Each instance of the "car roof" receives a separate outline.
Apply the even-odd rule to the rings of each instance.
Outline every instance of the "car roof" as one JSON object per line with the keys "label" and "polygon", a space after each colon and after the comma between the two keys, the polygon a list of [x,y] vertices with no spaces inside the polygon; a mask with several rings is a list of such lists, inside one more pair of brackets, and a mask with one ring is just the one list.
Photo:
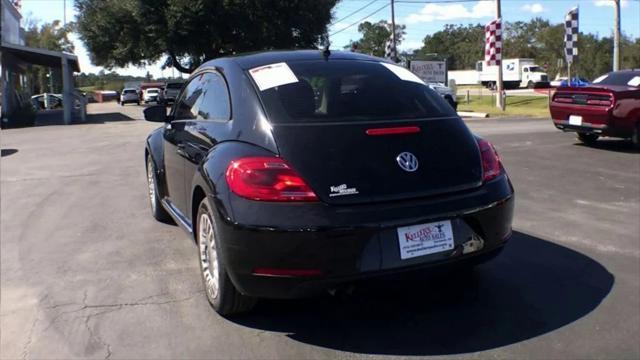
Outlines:
{"label": "car roof", "polygon": [[[238,64],[243,69],[249,69],[273,63],[299,61],[326,60],[322,50],[317,49],[315,50],[284,50],[260,52],[241,54],[213,60],[204,64],[203,66],[214,66],[218,60],[229,60]],[[327,60],[349,60],[372,61],[378,61],[389,62],[388,60],[359,53],[354,52],[338,51],[331,50]]]}

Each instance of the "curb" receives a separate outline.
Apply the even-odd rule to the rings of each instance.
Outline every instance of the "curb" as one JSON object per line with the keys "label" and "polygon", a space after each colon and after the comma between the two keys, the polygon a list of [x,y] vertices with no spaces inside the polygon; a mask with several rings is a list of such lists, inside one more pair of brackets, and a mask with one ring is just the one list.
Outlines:
{"label": "curb", "polygon": [[483,118],[488,118],[490,114],[486,113],[472,112],[467,112],[462,111],[456,113],[461,117]]}

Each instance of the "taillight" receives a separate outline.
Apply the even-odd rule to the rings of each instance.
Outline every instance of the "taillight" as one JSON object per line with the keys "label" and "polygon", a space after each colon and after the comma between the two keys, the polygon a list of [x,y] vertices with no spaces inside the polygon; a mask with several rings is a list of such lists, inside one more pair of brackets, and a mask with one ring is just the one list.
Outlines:
{"label": "taillight", "polygon": [[483,169],[483,182],[489,181],[495,178],[500,175],[501,169],[500,159],[494,147],[490,142],[483,139],[478,139],[477,141],[481,154],[482,163]]}
{"label": "taillight", "polygon": [[573,103],[573,99],[571,98],[561,97],[557,96],[553,98],[553,101],[557,102],[566,103]]}
{"label": "taillight", "polygon": [[589,99],[586,104],[591,105],[609,106],[611,105],[611,101],[609,100],[604,100],[593,99]]}
{"label": "taillight", "polygon": [[317,196],[298,174],[282,159],[275,157],[248,157],[232,161],[228,167],[226,173],[226,179],[229,186],[232,191],[239,196],[253,200],[262,201],[318,201]]}

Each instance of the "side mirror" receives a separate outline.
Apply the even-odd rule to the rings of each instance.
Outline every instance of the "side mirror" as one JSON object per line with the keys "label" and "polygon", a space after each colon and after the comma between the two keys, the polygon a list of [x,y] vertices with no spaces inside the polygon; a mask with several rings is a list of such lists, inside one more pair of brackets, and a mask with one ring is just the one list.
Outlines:
{"label": "side mirror", "polygon": [[144,113],[144,117],[146,121],[155,122],[168,122],[169,118],[167,115],[167,110],[166,106],[162,105],[156,105],[145,108],[143,112]]}

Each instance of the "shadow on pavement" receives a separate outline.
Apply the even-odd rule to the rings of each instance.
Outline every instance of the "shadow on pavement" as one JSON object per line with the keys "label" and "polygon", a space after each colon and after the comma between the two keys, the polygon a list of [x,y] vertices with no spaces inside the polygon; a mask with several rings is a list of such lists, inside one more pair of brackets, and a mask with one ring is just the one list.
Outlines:
{"label": "shadow on pavement", "polygon": [[587,145],[583,143],[579,142],[575,143],[576,146],[588,147],[598,149],[611,151],[625,153],[640,153],[640,149],[634,147],[633,143],[629,140],[621,139],[606,138],[604,139],[598,139],[595,143],[591,145]]}
{"label": "shadow on pavement", "polygon": [[562,246],[522,233],[514,232],[514,236],[501,255],[471,272],[416,274],[357,289],[354,295],[346,298],[327,297],[292,301],[262,301],[252,313],[230,321],[246,326],[264,330],[289,333],[289,337],[303,343],[339,350],[367,354],[406,355],[438,355],[467,353],[491,349],[519,342],[554,331],[583,317],[595,309],[612,289],[614,278],[601,264],[582,254]]}
{"label": "shadow on pavement", "polygon": [[[71,125],[80,124],[103,124],[108,122],[131,121],[135,119],[119,112],[115,112],[111,113],[107,113],[87,114],[86,122],[74,121]],[[62,110],[50,110],[43,112],[39,112],[36,118],[35,126],[64,125]]]}
{"label": "shadow on pavement", "polygon": [[0,157],[3,157],[12,155],[18,152],[18,150],[16,149],[1,149],[0,152]]}

